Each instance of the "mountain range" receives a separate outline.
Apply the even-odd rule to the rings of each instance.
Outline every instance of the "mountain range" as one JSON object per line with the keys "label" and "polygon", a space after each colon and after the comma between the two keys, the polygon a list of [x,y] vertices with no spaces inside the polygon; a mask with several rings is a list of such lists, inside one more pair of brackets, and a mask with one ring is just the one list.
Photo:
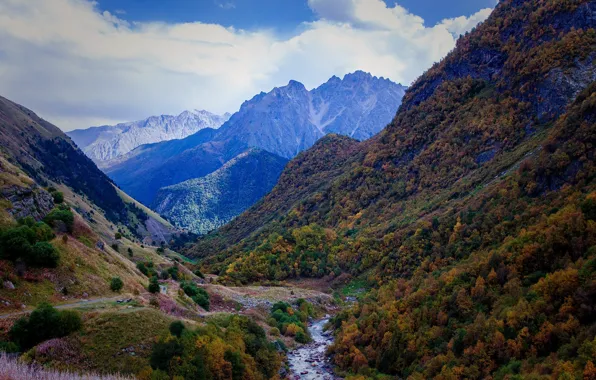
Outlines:
{"label": "mountain range", "polygon": [[[329,133],[337,133],[359,139],[370,138],[390,122],[401,102],[406,87],[361,71],[343,77],[333,77],[326,83],[309,92],[300,82],[290,81],[286,86],[275,88],[268,93],[260,93],[242,104],[239,111],[232,115],[219,129],[205,128],[186,138],[141,146],[121,156],[101,164],[102,169],[125,191],[138,200],[172,219],[179,227],[189,228],[196,233],[205,233],[229,220],[271,190],[283,167],[278,163],[292,158],[300,152],[310,147],[319,139]],[[242,186],[241,182],[235,181],[228,182],[229,176],[218,177],[217,185],[220,189],[216,191],[211,183],[211,191],[229,195],[243,193],[246,200],[236,202],[243,207],[233,207],[233,212],[225,208],[230,202],[218,203],[217,207],[210,201],[197,197],[207,195],[201,188],[191,190],[193,185],[198,185],[201,181],[190,181],[179,187],[170,187],[186,181],[201,178],[212,173],[234,158],[252,148],[257,148],[276,155],[281,159],[273,160],[262,160],[263,169],[259,172],[268,176],[255,179],[262,184],[257,187],[249,187],[256,192],[250,196],[246,189],[232,188]],[[249,167],[233,165],[236,171]],[[182,208],[186,208],[184,217],[180,217]],[[175,195],[167,193],[176,189]]]}
{"label": "mountain range", "polygon": [[[184,139],[144,145],[117,159],[111,168],[133,161],[141,179],[146,168],[178,182],[156,189],[157,205],[181,220],[225,207],[228,224],[193,241],[123,192],[64,133],[26,108],[0,97],[0,377],[23,378],[261,379],[342,377],[363,380],[398,379],[596,379],[596,28],[595,0],[501,0],[487,20],[459,39],[455,49],[411,84],[390,124],[366,141],[330,132],[290,159],[235,138],[216,138],[223,129],[206,128]],[[259,196],[276,177],[273,166],[282,172],[270,192],[248,208],[242,197]],[[278,95],[264,94],[253,103],[260,113]],[[303,91],[292,82],[281,93],[293,100]],[[145,233],[154,225],[171,234],[162,238]],[[206,174],[184,180],[183,170]],[[187,205],[197,205],[192,215],[184,214]],[[323,322],[331,332],[321,334]]]}
{"label": "mountain range", "polygon": [[181,139],[191,135],[205,128],[217,129],[230,118],[230,114],[216,115],[204,110],[187,110],[176,116],[168,115],[153,116],[139,121],[122,123],[112,126],[102,126],[70,131],[66,134],[82,149],[85,154],[101,166],[104,162],[120,157],[141,145],[176,139]]}

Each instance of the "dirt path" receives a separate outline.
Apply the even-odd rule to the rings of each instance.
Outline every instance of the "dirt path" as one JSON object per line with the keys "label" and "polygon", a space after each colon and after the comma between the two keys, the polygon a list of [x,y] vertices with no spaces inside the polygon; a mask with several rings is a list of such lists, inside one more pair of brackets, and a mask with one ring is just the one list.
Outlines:
{"label": "dirt path", "polygon": [[[108,297],[89,299],[84,299],[76,302],[70,303],[65,304],[53,305],[55,309],[68,309],[104,302],[108,302],[115,301],[128,298],[125,296],[120,295],[115,297]],[[28,309],[26,310],[0,314],[0,319],[6,319],[15,316],[28,314],[32,312],[32,309]]]}

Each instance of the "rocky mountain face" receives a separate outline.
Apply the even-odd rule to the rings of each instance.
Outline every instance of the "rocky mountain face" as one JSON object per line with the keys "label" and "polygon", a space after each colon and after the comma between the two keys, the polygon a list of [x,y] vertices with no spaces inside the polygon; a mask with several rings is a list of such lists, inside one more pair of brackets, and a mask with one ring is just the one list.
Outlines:
{"label": "rocky mountain face", "polygon": [[226,139],[234,137],[244,142],[249,146],[257,147],[289,159],[311,146],[320,138],[329,133],[337,133],[360,140],[368,139],[385,127],[392,119],[400,104],[406,88],[387,79],[375,77],[361,71],[346,75],[343,79],[334,76],[326,83],[309,92],[300,82],[292,81],[286,86],[274,89],[268,93],[261,93],[243,104],[240,109],[217,133],[216,139]]}
{"label": "rocky mountain face", "polygon": [[203,177],[190,180],[162,188],[158,191],[154,205],[154,209],[173,223],[180,226],[184,226],[195,233],[204,234],[221,226],[228,222],[258,201],[273,188],[287,161],[281,157],[259,149],[253,148],[238,155],[213,172]]}
{"label": "rocky mountain face", "polygon": [[177,116],[167,115],[153,116],[143,120],[118,124],[114,126],[103,126],[71,131],[67,133],[73,140],[85,153],[89,157],[97,163],[114,159],[126,154],[141,145],[154,143],[176,139],[182,139],[206,128],[218,129],[229,118],[231,114],[216,115],[204,110],[183,111]]}
{"label": "rocky mountain face", "polygon": [[[532,378],[546,375],[581,378],[595,373],[591,355],[596,334],[593,323],[596,313],[596,151],[595,2],[590,0],[503,0],[485,22],[458,41],[456,49],[425,73],[408,90],[399,111],[389,126],[370,140],[358,143],[329,136],[288,163],[279,183],[265,199],[216,232],[202,238],[185,254],[199,258],[202,270],[219,274],[219,280],[242,283],[309,277],[356,283],[371,292],[360,296],[357,305],[332,321],[339,333],[330,351],[335,363],[348,372],[395,378]],[[308,178],[319,170],[320,161],[331,169],[315,187]],[[332,146],[343,144],[351,149],[348,158],[322,146],[323,142]]]}

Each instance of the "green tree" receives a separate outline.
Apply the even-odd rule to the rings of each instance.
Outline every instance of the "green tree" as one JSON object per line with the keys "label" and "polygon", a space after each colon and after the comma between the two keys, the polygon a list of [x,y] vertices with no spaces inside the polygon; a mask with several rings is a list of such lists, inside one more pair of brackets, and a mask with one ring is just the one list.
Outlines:
{"label": "green tree", "polygon": [[44,222],[51,226],[55,227],[57,226],[57,222],[61,222],[65,225],[68,232],[71,233],[73,229],[74,223],[74,215],[70,209],[66,207],[59,206],[59,207],[54,209],[44,218]]}
{"label": "green tree", "polygon": [[56,268],[58,265],[60,259],[60,255],[58,251],[54,246],[47,242],[39,242],[34,245],[31,248],[28,256],[25,257],[25,261],[30,265],[35,267]]}
{"label": "green tree", "polygon": [[157,277],[151,277],[148,288],[148,291],[151,293],[157,293],[161,290],[160,289],[159,283]]}
{"label": "green tree", "polygon": [[51,194],[53,198],[55,204],[62,204],[64,201],[64,196],[62,192],[56,191],[52,191]]}
{"label": "green tree", "polygon": [[120,292],[123,287],[123,282],[119,277],[115,277],[111,279],[110,288],[113,292]]}
{"label": "green tree", "polygon": [[185,327],[184,323],[180,321],[175,321],[170,324],[169,329],[170,333],[174,336],[179,337],[181,336],[183,331],[184,331]]}
{"label": "green tree", "polygon": [[27,349],[32,347],[43,341],[53,338],[65,336],[71,333],[79,330],[82,326],[82,322],[79,314],[75,311],[68,310],[60,312],[47,303],[42,303],[33,311],[29,317],[20,318],[12,327],[9,332],[12,341],[16,343],[23,349]]}

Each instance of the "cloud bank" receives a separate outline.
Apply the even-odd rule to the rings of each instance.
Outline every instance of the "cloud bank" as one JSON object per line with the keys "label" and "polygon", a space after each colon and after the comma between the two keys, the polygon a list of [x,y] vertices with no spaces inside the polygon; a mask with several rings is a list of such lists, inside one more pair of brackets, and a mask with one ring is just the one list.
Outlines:
{"label": "cloud bank", "polygon": [[0,94],[31,108],[64,130],[139,119],[155,114],[177,113],[185,109],[201,108],[220,113],[236,111],[241,103],[257,93],[285,84],[291,79],[301,81],[309,88],[319,85],[333,75],[340,75],[360,69],[407,85],[452,49],[458,36],[470,30],[489,15],[491,9],[484,9],[475,14],[445,20],[432,27],[424,26],[424,20],[398,5],[389,8],[382,0],[308,0],[308,4],[318,17],[316,22],[305,23],[291,36],[281,37],[271,30],[249,31],[198,22],[174,24],[155,22],[131,23],[114,14],[99,11],[93,1],[84,0],[0,0]]}

